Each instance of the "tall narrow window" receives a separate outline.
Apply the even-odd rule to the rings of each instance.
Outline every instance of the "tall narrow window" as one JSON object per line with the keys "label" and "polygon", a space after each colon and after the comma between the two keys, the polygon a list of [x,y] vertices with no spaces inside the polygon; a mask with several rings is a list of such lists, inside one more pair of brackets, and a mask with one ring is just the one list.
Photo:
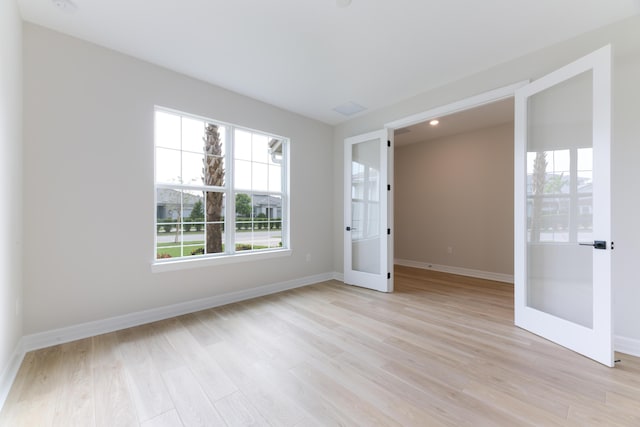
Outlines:
{"label": "tall narrow window", "polygon": [[223,255],[267,251],[287,248],[288,226],[288,195],[286,185],[288,139],[170,110],[155,108],[155,139],[156,233],[155,252],[157,262],[184,257],[209,258]]}

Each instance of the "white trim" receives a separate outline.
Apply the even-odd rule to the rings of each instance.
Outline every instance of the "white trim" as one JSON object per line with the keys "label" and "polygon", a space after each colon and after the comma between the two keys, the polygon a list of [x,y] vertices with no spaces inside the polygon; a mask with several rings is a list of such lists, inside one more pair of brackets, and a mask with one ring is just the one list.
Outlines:
{"label": "white trim", "polygon": [[332,277],[333,279],[334,280],[339,281],[344,283],[344,273],[334,272]]}
{"label": "white trim", "polygon": [[529,83],[529,80],[525,80],[513,84],[489,91],[448,104],[441,106],[397,120],[384,124],[385,128],[398,129],[413,125],[438,117],[477,107],[503,99],[513,97],[516,90]]}
{"label": "white trim", "polygon": [[620,336],[614,336],[614,347],[615,351],[637,357],[640,357],[640,339],[631,338]]}
{"label": "white trim", "polygon": [[23,360],[26,352],[25,352],[23,343],[24,339],[20,339],[0,377],[0,410],[2,410]]}
{"label": "white trim", "polygon": [[269,259],[291,256],[292,252],[290,249],[277,249],[273,250],[266,250],[263,252],[237,252],[233,254],[204,257],[183,257],[168,261],[155,260],[151,264],[151,271],[155,273],[181,270],[242,262],[249,261],[259,261]]}
{"label": "white trim", "polygon": [[30,351],[94,336],[186,314],[210,308],[268,295],[287,290],[305,286],[334,279],[334,272],[316,275],[229,293],[142,311],[101,320],[94,321],[24,336],[22,340],[24,351]]}
{"label": "white trim", "polygon": [[514,284],[514,276],[506,274],[490,272],[479,270],[451,266],[441,265],[410,260],[400,259],[395,259],[395,264],[403,266],[412,267],[421,269],[430,270],[465,276]]}

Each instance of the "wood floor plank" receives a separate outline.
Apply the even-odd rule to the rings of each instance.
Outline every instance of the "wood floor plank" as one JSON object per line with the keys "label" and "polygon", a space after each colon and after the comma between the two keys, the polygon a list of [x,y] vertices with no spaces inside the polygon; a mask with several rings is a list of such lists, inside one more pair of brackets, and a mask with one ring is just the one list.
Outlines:
{"label": "wood floor plank", "polygon": [[128,387],[135,407],[138,415],[138,419],[142,422],[156,417],[173,409],[174,405],[157,368],[149,356],[143,360],[135,363],[126,363],[125,370]]}
{"label": "wood floor plank", "polygon": [[182,427],[183,425],[181,420],[176,410],[174,409],[169,411],[168,411],[142,423],[141,422],[141,427]]}
{"label": "wood floor plank", "polygon": [[167,338],[165,332],[170,332],[175,323],[170,320],[168,321],[162,321],[153,323],[139,327],[144,329],[147,348],[157,368],[162,372],[175,369],[181,367],[186,366],[186,362],[181,355],[172,345]]}
{"label": "wood floor plank", "polygon": [[121,364],[108,367],[94,367],[93,371],[94,385],[95,419],[95,425],[101,427],[119,427],[138,426],[139,424],[136,413],[135,404],[128,388],[125,370]]}
{"label": "wood floor plank", "polygon": [[92,345],[91,340],[82,340],[61,345],[63,364],[61,371],[63,385],[58,394],[58,398],[55,405],[55,411],[52,422],[52,426],[69,427],[75,426],[82,427],[93,424],[95,417],[95,406],[93,390],[93,380],[91,362],[91,355]]}
{"label": "wood floor plank", "polygon": [[237,391],[216,402],[215,406],[228,426],[230,427],[243,426],[268,426],[270,425],[241,392]]}
{"label": "wood floor plank", "polygon": [[255,371],[262,381],[277,384],[281,392],[297,403],[309,416],[304,418],[296,424],[302,426],[306,423],[310,425],[316,424],[324,426],[347,426],[356,425],[358,424],[345,413],[332,404],[333,396],[329,396],[319,393],[291,373],[289,369],[284,370],[277,367],[274,367],[265,362],[260,362],[261,368]]}
{"label": "wood floor plank", "polygon": [[176,369],[164,372],[162,376],[168,389],[180,418],[185,427],[223,426],[224,422],[205,394],[200,387],[192,372],[186,367],[176,368]]}
{"label": "wood floor plank", "polygon": [[315,390],[322,395],[332,395],[331,403],[348,415],[357,425],[378,426],[400,426],[401,424],[386,415],[377,409],[373,403],[360,398],[357,394],[347,388],[336,382],[334,378],[328,376],[321,372],[311,364],[304,364],[290,370],[294,375],[307,384],[307,386]]}
{"label": "wood floor plank", "polygon": [[330,281],[31,352],[26,355],[0,415],[0,426],[138,426],[151,427],[203,425],[348,426],[400,425],[407,426],[556,426],[640,426],[640,358],[618,353],[616,367],[611,369],[513,326],[513,285],[405,267],[396,267],[396,292],[387,294]]}
{"label": "wood floor plank", "polygon": [[254,370],[254,374],[251,382],[242,385],[241,390],[248,400],[262,415],[271,424],[275,426],[292,426],[298,423],[308,415],[300,404],[297,403],[297,399],[293,399],[283,392],[278,382],[264,381],[265,376],[260,371],[266,367],[263,363],[258,363],[253,366]]}

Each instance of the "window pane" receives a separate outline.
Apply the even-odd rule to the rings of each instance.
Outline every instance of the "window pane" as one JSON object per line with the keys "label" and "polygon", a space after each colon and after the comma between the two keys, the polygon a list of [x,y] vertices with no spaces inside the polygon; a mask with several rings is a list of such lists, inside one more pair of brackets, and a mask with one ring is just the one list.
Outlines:
{"label": "window pane", "polygon": [[171,242],[161,242],[159,237],[158,243],[156,249],[156,259],[164,259],[181,257],[181,248],[180,244],[176,244]]}
{"label": "window pane", "polygon": [[184,190],[182,196],[183,209],[182,214],[182,218],[183,222],[200,222],[204,221],[203,207],[204,201],[202,192],[194,190]]}
{"label": "window pane", "polygon": [[181,152],[177,150],[166,149],[162,148],[156,148],[156,182],[163,183],[181,183]]}
{"label": "window pane", "polygon": [[271,164],[269,167],[269,182],[268,186],[269,191],[282,192],[282,170],[280,165]]}
{"label": "window pane", "polygon": [[157,223],[174,222],[180,217],[182,198],[181,190],[177,189],[172,189],[159,188],[156,193],[157,213]]}
{"label": "window pane", "polygon": [[224,127],[209,123],[206,127],[205,132],[205,151],[207,155],[206,160],[206,165],[204,165],[204,184],[211,186],[224,186],[225,182],[224,155],[224,134],[226,130]]}
{"label": "window pane", "polygon": [[251,133],[245,131],[239,130],[235,130],[234,135],[234,146],[235,158],[245,160],[251,160],[251,152],[252,148]]}
{"label": "window pane", "polygon": [[225,156],[226,152],[225,145],[225,139],[226,129],[224,126],[208,123],[204,129],[204,136],[205,140],[203,141],[202,148],[208,154],[218,156]]}
{"label": "window pane", "polygon": [[210,186],[214,186],[223,187],[225,184],[225,165],[223,157],[208,155],[206,158],[206,164],[204,168],[204,184]]}
{"label": "window pane", "polygon": [[268,165],[263,163],[252,163],[252,185],[250,189],[260,191],[268,191]]}
{"label": "window pane", "polygon": [[267,246],[270,248],[277,248],[282,247],[282,196],[275,196],[271,195],[269,198],[269,202],[267,214],[268,224],[267,230],[268,232],[268,241]]}
{"label": "window pane", "polygon": [[283,141],[276,139],[269,139],[269,164],[282,164],[282,159]]}
{"label": "window pane", "polygon": [[173,209],[168,210],[169,214],[163,218],[159,218],[156,227],[156,239],[157,243],[156,250],[156,258],[159,259],[181,257],[182,255],[182,243],[183,235],[180,224],[177,220],[177,212],[179,212],[179,203],[171,205]]}
{"label": "window pane", "polygon": [[205,239],[205,253],[219,253],[224,252],[224,223],[225,201],[224,193],[220,192],[207,192],[205,199],[205,207],[206,227],[204,239]]}
{"label": "window pane", "polygon": [[180,134],[181,127],[180,120],[180,116],[166,112],[160,111],[156,111],[155,116],[155,146],[160,147],[179,149],[181,148],[181,141]]}
{"label": "window pane", "polygon": [[251,195],[247,193],[236,193],[235,197],[236,213],[236,229],[234,235],[234,246],[236,251],[253,250],[253,203]]}
{"label": "window pane", "polygon": [[252,152],[252,160],[255,162],[267,163],[269,160],[269,146],[268,144],[269,138],[263,135],[253,134],[252,143],[253,141]]}
{"label": "window pane", "polygon": [[202,153],[204,148],[205,124],[203,121],[186,117],[182,117],[182,150],[191,152]]}
{"label": "window pane", "polygon": [[236,217],[236,221],[246,221],[251,219],[253,215],[252,208],[252,198],[250,194],[244,193],[236,193],[235,198]]}
{"label": "window pane", "polygon": [[251,162],[242,160],[235,160],[235,170],[234,174],[235,182],[235,188],[238,189],[251,190]]}
{"label": "window pane", "polygon": [[203,171],[204,155],[187,152],[183,152],[182,157],[182,183],[189,185],[203,185]]}

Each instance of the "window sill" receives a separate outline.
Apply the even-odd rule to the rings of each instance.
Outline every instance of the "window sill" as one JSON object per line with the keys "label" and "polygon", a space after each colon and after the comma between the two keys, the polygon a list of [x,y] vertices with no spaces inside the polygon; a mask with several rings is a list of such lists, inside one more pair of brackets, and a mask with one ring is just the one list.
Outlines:
{"label": "window sill", "polygon": [[151,266],[151,272],[156,273],[170,271],[174,271],[197,268],[228,264],[244,262],[255,261],[291,256],[291,249],[281,249],[279,250],[273,250],[262,252],[240,253],[232,255],[225,255],[208,258],[184,259],[160,262],[154,260]]}

